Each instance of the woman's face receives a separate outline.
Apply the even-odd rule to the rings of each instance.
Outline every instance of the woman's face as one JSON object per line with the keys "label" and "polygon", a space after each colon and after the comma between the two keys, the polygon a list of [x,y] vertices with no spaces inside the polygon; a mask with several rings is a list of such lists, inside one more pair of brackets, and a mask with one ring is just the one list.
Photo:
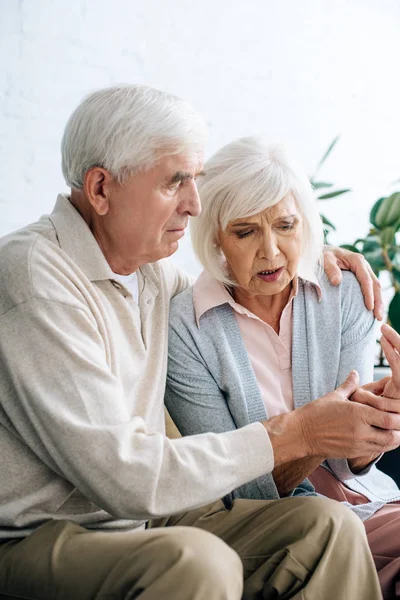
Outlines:
{"label": "woman's face", "polygon": [[301,253],[302,239],[302,221],[293,195],[289,193],[275,205],[253,216],[234,220],[229,223],[225,231],[219,230],[218,234],[219,244],[226,258],[229,273],[242,289],[251,295],[274,295],[283,291],[290,283],[296,274]]}

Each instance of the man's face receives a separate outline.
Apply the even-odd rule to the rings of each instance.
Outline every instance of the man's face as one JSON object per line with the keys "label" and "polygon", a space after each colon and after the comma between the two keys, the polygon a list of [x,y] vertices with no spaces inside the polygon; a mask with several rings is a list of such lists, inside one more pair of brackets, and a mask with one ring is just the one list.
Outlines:
{"label": "man's face", "polygon": [[183,236],[188,223],[189,216],[196,216],[200,214],[201,208],[195,178],[201,174],[203,163],[203,154],[194,152],[163,157],[151,170],[135,174],[122,184],[114,183],[111,188],[109,199],[109,209],[104,218],[103,235],[109,236],[109,240],[115,251],[127,266],[126,272],[130,270],[129,264],[152,262],[171,255],[178,249],[178,242]]}

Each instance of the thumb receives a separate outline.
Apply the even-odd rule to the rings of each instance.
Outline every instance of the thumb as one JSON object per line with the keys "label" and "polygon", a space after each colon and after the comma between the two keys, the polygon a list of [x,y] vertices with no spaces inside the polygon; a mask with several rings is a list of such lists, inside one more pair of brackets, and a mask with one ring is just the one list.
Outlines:
{"label": "thumb", "polygon": [[356,390],[359,386],[359,376],[358,371],[352,370],[349,374],[344,382],[338,387],[336,391],[340,392],[345,398],[349,398]]}

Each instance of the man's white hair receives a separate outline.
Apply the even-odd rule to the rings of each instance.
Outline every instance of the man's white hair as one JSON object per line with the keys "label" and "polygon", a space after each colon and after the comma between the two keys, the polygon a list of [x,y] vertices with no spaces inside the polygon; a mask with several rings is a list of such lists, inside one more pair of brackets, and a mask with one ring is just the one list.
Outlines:
{"label": "man's white hair", "polygon": [[201,116],[187,103],[179,98],[144,85],[123,85],[99,90],[87,96],[72,114],[67,123],[61,144],[62,158],[62,170],[67,184],[72,188],[81,189],[83,186],[85,174],[90,167],[101,166],[111,173],[120,183],[136,171],[149,169],[163,156],[170,155],[192,150],[201,151],[207,136],[207,126]]}
{"label": "man's white hair", "polygon": [[313,277],[320,268],[323,243],[323,229],[312,187],[308,179],[288,156],[282,145],[269,145],[257,138],[249,137],[236,140],[223,147],[208,160],[205,166],[205,175],[198,180],[198,188],[202,205],[202,214],[191,221],[191,238],[195,253],[203,266],[214,278],[228,285],[235,285],[228,275],[223,255],[217,244],[219,227],[225,231],[229,222],[241,218],[252,216],[277,203],[291,191],[294,197],[303,222],[302,246],[298,272],[303,278]]}

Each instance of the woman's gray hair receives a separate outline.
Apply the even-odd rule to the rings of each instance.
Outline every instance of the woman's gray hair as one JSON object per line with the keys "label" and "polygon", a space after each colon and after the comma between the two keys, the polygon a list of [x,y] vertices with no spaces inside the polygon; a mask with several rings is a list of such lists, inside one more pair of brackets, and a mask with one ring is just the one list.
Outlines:
{"label": "woman's gray hair", "polygon": [[136,171],[151,168],[161,157],[191,150],[201,150],[207,137],[207,127],[204,120],[189,104],[177,97],[143,85],[123,85],[99,90],[87,96],[72,114],[67,123],[62,140],[62,171],[67,184],[72,188],[81,189],[83,185],[85,174],[90,167],[101,166],[111,173],[120,183]]}
{"label": "woman's gray hair", "polygon": [[202,214],[191,221],[191,239],[197,257],[206,270],[216,279],[228,285],[235,285],[228,275],[222,253],[218,246],[218,229],[225,230],[230,221],[255,215],[277,203],[291,191],[294,197],[303,221],[302,247],[298,273],[305,278],[313,277],[319,269],[323,244],[323,228],[312,187],[308,179],[289,157],[281,145],[267,145],[259,138],[249,137],[236,140],[223,147],[208,160],[205,166],[205,175],[198,180],[198,188],[202,206]]}

